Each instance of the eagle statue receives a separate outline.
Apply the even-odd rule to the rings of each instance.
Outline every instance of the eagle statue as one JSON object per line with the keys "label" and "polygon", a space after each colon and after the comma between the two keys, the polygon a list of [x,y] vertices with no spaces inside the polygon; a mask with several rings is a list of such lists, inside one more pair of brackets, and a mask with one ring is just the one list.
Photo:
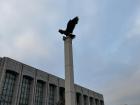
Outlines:
{"label": "eagle statue", "polygon": [[71,18],[67,24],[67,26],[66,30],[59,29],[59,31],[62,35],[63,34],[67,36],[72,35],[73,31],[75,27],[78,22],[79,18],[77,17],[73,18],[71,21]]}

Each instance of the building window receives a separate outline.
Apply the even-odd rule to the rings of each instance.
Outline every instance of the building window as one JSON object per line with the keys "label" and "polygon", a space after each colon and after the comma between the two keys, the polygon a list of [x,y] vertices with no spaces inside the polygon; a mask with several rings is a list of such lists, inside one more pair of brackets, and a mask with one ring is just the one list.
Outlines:
{"label": "building window", "polygon": [[31,79],[25,76],[24,75],[22,82],[21,91],[20,98],[19,105],[28,105],[29,101],[30,92],[31,80]]}
{"label": "building window", "polygon": [[15,83],[16,78],[16,74],[15,74],[11,72],[6,72],[6,73],[3,86],[2,90],[2,94],[0,98],[0,105],[11,105],[12,104],[12,100],[13,94]]}
{"label": "building window", "polygon": [[65,88],[61,87],[59,89],[59,102],[58,100],[57,105],[65,105]]}
{"label": "building window", "polygon": [[85,94],[83,97],[84,99],[84,105],[88,105],[88,98]]}
{"label": "building window", "polygon": [[59,100],[64,101],[65,99],[65,88],[61,87],[59,89]]}
{"label": "building window", "polygon": [[104,101],[102,100],[100,100],[100,104],[103,105],[104,105]]}
{"label": "building window", "polygon": [[35,104],[36,105],[43,105],[43,91],[44,83],[41,81],[37,81],[36,90]]}
{"label": "building window", "polygon": [[88,105],[88,96],[86,95],[84,95],[84,105]]}
{"label": "building window", "polygon": [[94,98],[90,97],[90,105],[93,105],[94,101],[93,103],[93,99]]}
{"label": "building window", "polygon": [[96,105],[99,105],[99,101],[100,100],[96,99],[95,100]]}
{"label": "building window", "polygon": [[51,84],[49,86],[49,105],[55,105],[56,104],[55,101],[55,95],[56,91],[55,93],[56,89],[56,86]]}
{"label": "building window", "polygon": [[81,105],[81,94],[80,93],[76,93],[76,101],[77,105]]}

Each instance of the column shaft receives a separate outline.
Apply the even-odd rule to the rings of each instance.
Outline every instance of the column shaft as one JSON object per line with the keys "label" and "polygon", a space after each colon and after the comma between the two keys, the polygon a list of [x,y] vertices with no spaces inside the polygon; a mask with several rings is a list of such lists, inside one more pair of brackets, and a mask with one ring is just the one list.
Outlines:
{"label": "column shaft", "polygon": [[64,40],[65,57],[65,105],[75,105],[75,93],[74,84],[74,80],[73,65],[73,61],[72,46],[72,38],[70,36],[66,36]]}

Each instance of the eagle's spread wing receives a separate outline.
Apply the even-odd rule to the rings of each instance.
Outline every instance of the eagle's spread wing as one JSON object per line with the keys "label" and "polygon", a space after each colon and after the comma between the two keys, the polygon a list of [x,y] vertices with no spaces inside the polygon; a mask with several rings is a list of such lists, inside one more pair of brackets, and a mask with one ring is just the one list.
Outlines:
{"label": "eagle's spread wing", "polygon": [[75,27],[75,26],[78,22],[79,18],[77,17],[75,17],[75,18],[69,21],[67,25],[66,32],[69,33],[73,33],[73,31]]}

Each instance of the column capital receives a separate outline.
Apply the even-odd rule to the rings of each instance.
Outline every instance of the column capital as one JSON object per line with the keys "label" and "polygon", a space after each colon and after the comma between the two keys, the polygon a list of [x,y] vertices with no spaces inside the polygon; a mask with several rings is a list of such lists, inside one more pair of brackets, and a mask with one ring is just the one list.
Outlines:
{"label": "column capital", "polygon": [[71,34],[64,36],[63,37],[64,42],[65,40],[71,38],[69,39],[74,39],[75,37],[75,35]]}

